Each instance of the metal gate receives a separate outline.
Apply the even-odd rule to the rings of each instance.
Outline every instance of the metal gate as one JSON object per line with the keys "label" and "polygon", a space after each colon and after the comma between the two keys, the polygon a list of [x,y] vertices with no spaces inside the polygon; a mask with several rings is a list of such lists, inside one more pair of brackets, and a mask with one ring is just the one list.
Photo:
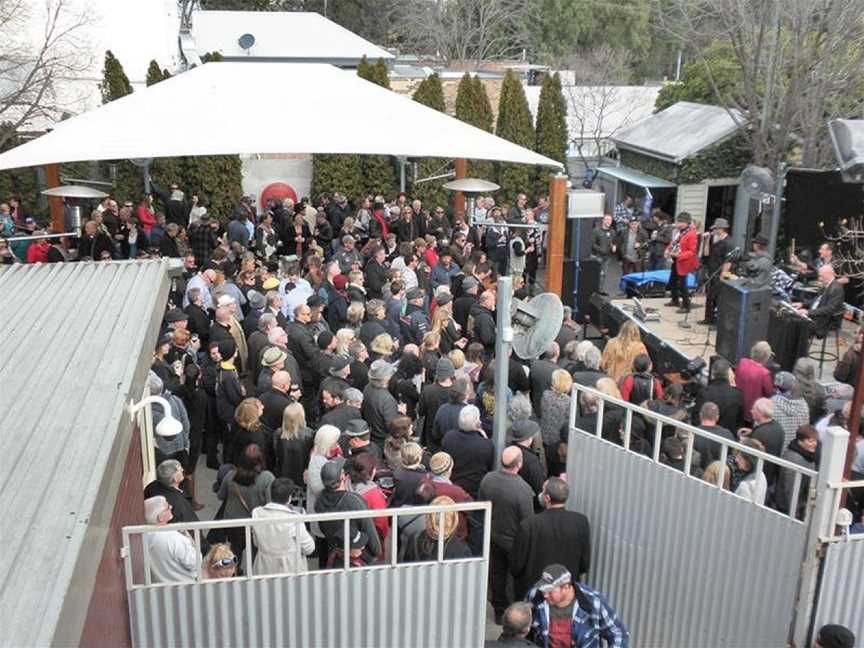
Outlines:
{"label": "metal gate", "polygon": [[445,511],[482,512],[484,519],[484,548],[481,557],[445,561],[442,538],[439,534],[437,561],[418,563],[397,563],[396,532],[389,536],[387,563],[363,568],[341,568],[290,575],[255,576],[250,551],[244,552],[245,577],[203,580],[199,561],[197,578],[186,582],[158,583],[151,578],[147,545],[140,537],[153,533],[188,531],[200,548],[201,534],[214,527],[246,529],[247,547],[251,547],[251,527],[263,524],[285,524],[285,520],[237,520],[170,525],[161,527],[140,526],[123,528],[124,555],[133,645],[137,647],[240,646],[336,647],[371,646],[482,646],[485,632],[490,503],[471,503],[445,507],[435,506],[296,516],[290,522],[300,524],[313,521],[344,520],[347,527],[349,519],[389,516],[394,529],[399,515],[441,514]]}
{"label": "metal gate", "polygon": [[[688,474],[692,458],[694,434],[722,444],[721,459],[743,446],[589,389],[574,387],[568,448],[567,473],[571,491],[568,506],[589,516],[593,555],[588,584],[605,594],[630,630],[635,646],[784,646],[790,638],[809,524],[755,503]],[[605,409],[623,407],[622,429],[623,447],[602,438],[600,424],[588,431],[575,428],[579,392],[589,394],[581,403],[597,411],[597,420],[603,422]],[[669,426],[689,439],[684,471],[659,463],[661,428]],[[643,416],[655,433],[652,457],[629,450],[633,422],[635,416]],[[769,462],[796,473],[793,503],[805,477],[813,487],[816,473],[746,447],[748,454],[757,457],[757,470]]]}

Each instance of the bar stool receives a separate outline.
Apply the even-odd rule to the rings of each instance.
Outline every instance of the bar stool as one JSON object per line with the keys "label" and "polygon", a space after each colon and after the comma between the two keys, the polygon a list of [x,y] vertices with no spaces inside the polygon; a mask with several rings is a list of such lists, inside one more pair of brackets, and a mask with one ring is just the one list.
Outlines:
{"label": "bar stool", "polygon": [[[827,331],[824,336],[821,336],[821,347],[818,351],[808,350],[808,357],[819,362],[819,379],[821,380],[823,372],[823,365],[825,361],[831,361],[838,362],[841,356],[840,351],[840,333],[842,326],[844,312],[831,318]],[[835,351],[833,352],[826,349],[828,337],[833,333],[835,342]],[[819,339],[818,335],[815,339]]]}

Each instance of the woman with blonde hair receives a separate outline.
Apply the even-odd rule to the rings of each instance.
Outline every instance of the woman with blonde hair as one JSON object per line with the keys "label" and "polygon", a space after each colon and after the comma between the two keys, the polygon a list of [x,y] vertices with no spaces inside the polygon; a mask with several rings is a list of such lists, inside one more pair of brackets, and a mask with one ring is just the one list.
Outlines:
{"label": "woman with blonde hair", "polygon": [[442,354],[448,354],[454,347],[463,348],[467,343],[467,338],[460,337],[459,327],[453,318],[452,305],[452,296],[448,293],[444,293],[439,299],[444,300],[444,304],[439,301],[439,304],[432,315],[431,323],[429,331],[438,333],[440,337],[440,350]]}
{"label": "woman with blonde hair", "polygon": [[390,361],[391,357],[396,349],[396,345],[392,337],[387,333],[381,333],[374,338],[368,348],[369,354],[369,364],[379,359]]}
{"label": "woman with blonde hair", "polygon": [[278,477],[290,478],[295,484],[303,484],[303,475],[309,464],[311,452],[314,440],[314,433],[306,424],[305,412],[301,404],[295,402],[287,406],[283,412],[282,425],[275,440],[275,471]]}
{"label": "woman with blonde hair", "polygon": [[206,580],[227,578],[231,578],[236,575],[237,565],[237,558],[228,543],[216,543],[211,546],[202,563],[202,580]]}
{"label": "woman with blonde hair", "polygon": [[725,490],[729,490],[730,486],[731,475],[729,466],[718,460],[710,463],[705,469],[702,476],[702,480],[713,485],[718,485],[718,479],[722,480],[719,485]]}
{"label": "woman with blonde hair", "polygon": [[561,441],[561,430],[569,421],[570,402],[571,398],[570,394],[573,383],[572,377],[566,370],[556,369],[552,374],[550,388],[545,390],[542,395],[540,412],[536,412],[540,418],[539,423],[545,456],[550,475],[558,474],[564,470],[564,465],[559,465],[558,456],[558,447]]}
{"label": "woman with blonde hair", "polygon": [[442,353],[440,349],[441,339],[441,335],[434,331],[429,331],[423,338],[420,347],[420,358],[425,370],[426,382],[431,382],[434,378],[438,361],[442,357]]}
{"label": "woman with blonde hair", "polygon": [[230,454],[226,452],[226,456],[233,457],[230,461],[236,464],[238,459],[243,453],[246,447],[251,444],[257,444],[264,454],[266,469],[274,467],[273,445],[272,443],[273,431],[265,424],[261,420],[264,410],[263,404],[258,398],[250,397],[240,402],[235,410],[234,419],[234,425],[232,425],[233,439],[233,450]]}
{"label": "woman with blonde hair", "polygon": [[630,373],[635,357],[640,354],[648,354],[647,349],[641,339],[640,330],[635,322],[628,320],[621,327],[617,335],[608,341],[602,353],[600,368],[617,384]]}
{"label": "woman with blonde hair", "polygon": [[365,313],[365,306],[360,302],[356,301],[352,301],[347,308],[347,328],[351,330],[356,335],[362,325]]}
{"label": "woman with blonde hair", "polygon": [[[438,561],[438,543],[440,538],[444,545],[443,560],[458,560],[472,557],[471,551],[466,542],[458,537],[455,533],[459,523],[459,513],[455,511],[449,511],[442,513],[427,513],[425,531],[416,535],[411,543],[406,549],[404,556],[405,562]],[[456,503],[450,496],[438,496],[430,502],[430,506],[451,506]]]}
{"label": "woman with blonde hair", "polygon": [[[356,338],[356,332],[351,328],[343,328],[336,331],[336,348],[334,352],[335,355],[345,357],[351,359],[349,349],[350,345]],[[350,318],[350,306],[349,308],[349,320]]]}
{"label": "woman with blonde hair", "polygon": [[[320,496],[324,489],[321,473],[323,466],[331,459],[342,456],[339,440],[341,436],[341,431],[333,425],[322,425],[315,434],[313,447],[311,452],[307,470],[304,475],[304,481],[307,485],[306,500],[306,511],[315,511],[316,499]],[[312,534],[315,538],[318,556],[326,558],[328,554],[328,546],[325,538],[317,523],[313,523],[311,527]]]}

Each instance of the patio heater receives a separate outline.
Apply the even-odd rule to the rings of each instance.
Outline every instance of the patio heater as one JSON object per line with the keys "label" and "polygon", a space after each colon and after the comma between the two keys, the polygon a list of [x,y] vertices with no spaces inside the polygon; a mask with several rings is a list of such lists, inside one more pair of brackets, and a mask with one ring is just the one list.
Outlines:
{"label": "patio heater", "polygon": [[501,187],[492,182],[476,178],[464,178],[451,181],[442,185],[446,190],[454,192],[461,192],[467,196],[467,205],[466,209],[468,216],[467,222],[469,226],[473,225],[474,204],[476,195],[495,192]]}

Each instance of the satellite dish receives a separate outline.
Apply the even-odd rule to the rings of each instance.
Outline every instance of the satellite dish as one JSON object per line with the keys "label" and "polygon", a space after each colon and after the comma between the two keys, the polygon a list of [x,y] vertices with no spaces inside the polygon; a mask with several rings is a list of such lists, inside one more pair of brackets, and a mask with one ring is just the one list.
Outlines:
{"label": "satellite dish", "polygon": [[238,43],[241,48],[248,51],[255,43],[255,38],[251,33],[245,33],[238,38]]}
{"label": "satellite dish", "polygon": [[750,165],[744,169],[740,177],[740,183],[743,190],[751,199],[761,200],[773,197],[775,188],[774,178],[772,172],[766,168]]}
{"label": "satellite dish", "polygon": [[497,191],[500,187],[496,184],[482,179],[474,178],[464,178],[447,182],[441,186],[450,191],[457,191],[465,193],[484,193]]}
{"label": "satellite dish", "polygon": [[108,197],[108,193],[90,187],[79,185],[66,185],[47,189],[40,192],[44,195],[54,197],[90,199],[100,199]]}
{"label": "satellite dish", "polygon": [[557,337],[563,323],[563,305],[558,295],[547,292],[539,295],[527,302],[514,298],[512,309],[513,349],[518,357],[525,360],[538,358]]}

